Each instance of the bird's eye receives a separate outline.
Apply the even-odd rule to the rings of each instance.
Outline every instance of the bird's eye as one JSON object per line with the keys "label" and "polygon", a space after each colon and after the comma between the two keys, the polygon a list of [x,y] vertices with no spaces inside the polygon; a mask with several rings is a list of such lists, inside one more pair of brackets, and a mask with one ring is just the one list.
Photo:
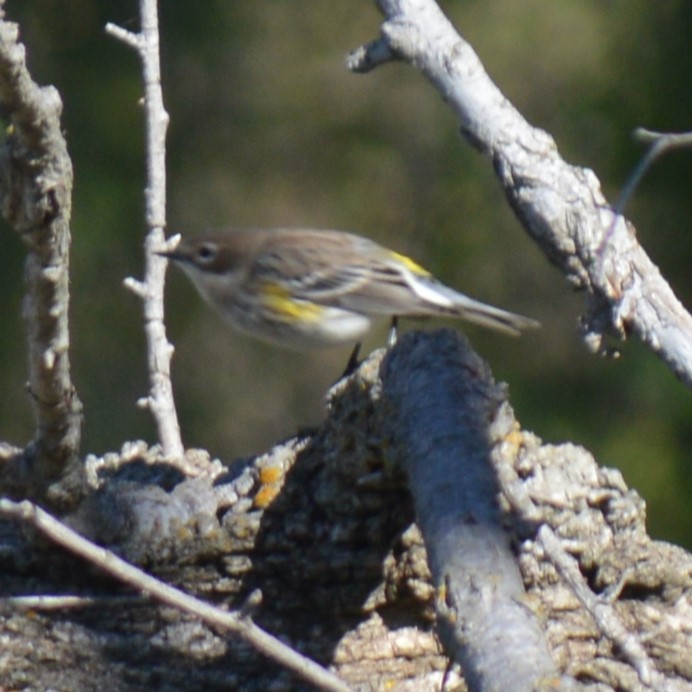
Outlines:
{"label": "bird's eye", "polygon": [[200,264],[209,264],[214,261],[217,256],[218,248],[216,244],[212,243],[203,243],[198,248],[196,254],[196,258]]}

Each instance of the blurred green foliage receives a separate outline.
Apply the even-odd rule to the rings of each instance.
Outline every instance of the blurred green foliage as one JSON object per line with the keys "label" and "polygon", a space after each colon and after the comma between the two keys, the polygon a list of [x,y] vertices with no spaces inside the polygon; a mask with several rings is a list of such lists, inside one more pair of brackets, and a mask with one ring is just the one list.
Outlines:
{"label": "blurred green foliage", "polygon": [[[378,35],[380,18],[371,2],[244,2],[179,0],[161,3],[163,84],[169,113],[168,219],[171,232],[193,233],[219,226],[309,225],[355,230],[413,255],[448,283],[477,297],[541,319],[544,328],[517,341],[469,328],[469,336],[500,378],[508,381],[519,420],[547,441],[570,440],[591,449],[601,464],[618,467],[647,501],[651,534],[692,547],[692,396],[654,356],[637,343],[624,343],[620,360],[602,360],[588,354],[574,331],[582,303],[530,242],[508,208],[488,163],[458,137],[456,120],[437,95],[408,65],[389,65],[367,76],[351,76],[343,65],[348,51]],[[77,385],[85,405],[84,452],[102,453],[135,438],[155,439],[152,422],[134,403],[148,389],[139,301],[122,287],[122,278],[142,272],[143,196],[143,136],[139,63],[132,51],[103,33],[107,20],[137,30],[136,0],[7,0],[7,16],[20,23],[33,76],[39,83],[56,85],[64,99],[64,126],[75,167],[72,269],[72,357]],[[594,169],[613,200],[643,151],[630,134],[639,125],[661,130],[691,129],[692,2],[634,0],[461,0],[442,4],[460,31],[474,46],[491,75],[529,121],[550,131],[567,160]],[[259,451],[322,416],[322,394],[342,369],[348,350],[310,354],[283,352],[236,335],[202,304],[184,279],[172,272],[168,290],[169,330],[176,347],[174,378],[185,444],[205,447],[224,458]],[[645,246],[686,305],[692,305],[691,262],[692,151],[670,154],[649,173],[627,211]],[[0,438],[22,445],[32,436],[32,413],[25,389],[24,327],[21,318],[23,248],[11,229],[0,227],[0,283],[3,326],[0,339]],[[382,344],[378,335],[367,346]]]}

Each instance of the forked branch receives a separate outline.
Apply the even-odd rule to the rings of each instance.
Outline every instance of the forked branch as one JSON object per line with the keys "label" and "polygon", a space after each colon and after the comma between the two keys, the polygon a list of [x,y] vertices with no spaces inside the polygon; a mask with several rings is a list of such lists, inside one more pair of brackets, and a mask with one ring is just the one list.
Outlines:
{"label": "forked branch", "polygon": [[593,171],[570,165],[561,158],[554,140],[545,132],[530,125],[491,80],[474,50],[457,32],[433,0],[377,0],[385,18],[379,39],[353,52],[348,61],[352,71],[365,72],[393,59],[409,62],[432,83],[459,118],[461,130],[468,140],[491,160],[509,203],[528,232],[574,287],[587,293],[587,310],[582,319],[582,333],[587,344],[593,351],[606,352],[605,337],[609,334],[622,338],[633,332],[686,384],[692,387],[692,316],[687,312],[637,240],[634,227],[610,206]]}

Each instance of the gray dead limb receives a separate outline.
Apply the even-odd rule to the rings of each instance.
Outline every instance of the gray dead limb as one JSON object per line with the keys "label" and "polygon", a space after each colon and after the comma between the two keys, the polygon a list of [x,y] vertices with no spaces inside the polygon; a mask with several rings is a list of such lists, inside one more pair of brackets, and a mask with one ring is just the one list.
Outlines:
{"label": "gray dead limb", "polygon": [[551,262],[557,265],[575,289],[585,291],[588,305],[580,326],[586,343],[594,352],[607,353],[606,335],[624,338],[634,332],[687,386],[692,386],[692,319],[639,243],[633,225],[611,208],[593,171],[568,164],[563,160],[551,135],[529,124],[489,77],[473,48],[456,30],[433,0],[376,0],[385,17],[378,39],[354,51],[347,62],[351,70],[365,73],[390,60],[407,61],[430,81],[459,119],[462,134],[491,161],[505,195],[520,221]]}
{"label": "gray dead limb", "polygon": [[[488,646],[482,634],[496,618],[531,637],[549,685],[577,679],[590,689],[689,690],[692,635],[692,556],[680,548],[652,540],[646,535],[644,503],[615,470],[599,467],[587,451],[573,444],[549,445],[515,424],[504,386],[492,383],[487,369],[455,334],[447,331],[403,337],[382,366],[383,352],[372,354],[349,378],[332,388],[327,419],[312,434],[287,441],[255,458],[211,464],[203,451],[187,450],[187,463],[216,468],[215,478],[186,479],[146,443],[127,444],[121,452],[87,459],[87,474],[94,491],[69,523],[182,589],[236,612],[246,609],[261,627],[358,689],[440,690],[450,659],[461,659],[472,681],[484,654],[469,649]],[[170,689],[198,689],[224,685],[239,689],[264,689],[273,684],[296,685],[287,668],[270,664],[243,640],[230,641],[195,619],[182,618],[153,603],[123,603],[121,590],[99,580],[72,559],[0,521],[0,592],[17,596],[66,595],[82,599],[62,612],[26,611],[22,602],[0,601],[0,632],[4,645],[0,672],[12,683],[80,689],[88,683],[146,685],[153,677]],[[445,458],[444,451],[457,447],[460,438],[471,440],[466,457]],[[446,690],[461,683],[456,665],[447,676]],[[477,537],[483,533],[499,555],[488,555]],[[559,550],[543,541],[548,526],[559,543]],[[401,427],[405,418],[419,432],[415,440]],[[513,651],[490,654],[508,659],[526,645],[520,640]],[[542,660],[541,636],[546,638],[551,660]],[[521,613],[502,602],[513,593]],[[52,651],[49,662],[26,652]],[[479,637],[463,625],[478,622]],[[445,420],[452,426],[448,438],[441,431]],[[415,504],[422,530],[413,524]],[[26,571],[41,576],[27,583]]]}
{"label": "gray dead limb", "polygon": [[407,334],[382,363],[383,405],[387,411],[386,422],[394,459],[406,472],[427,554],[436,594],[439,633],[451,658],[460,664],[470,690],[533,690],[556,680],[558,675],[538,619],[527,605],[519,567],[504,525],[498,499],[500,488],[493,460],[493,449],[519,428],[507,403],[507,387],[495,384],[486,365],[455,332],[443,331],[433,337],[420,333]]}
{"label": "gray dead limb", "polygon": [[10,494],[39,497],[60,505],[74,503],[81,485],[80,463],[77,457],[81,436],[82,406],[71,378],[69,351],[70,340],[68,320],[69,298],[69,266],[71,197],[73,179],[71,162],[61,128],[62,103],[56,88],[37,86],[26,68],[24,46],[20,43],[18,25],[4,20],[4,3],[0,3],[0,108],[9,118],[10,126],[0,153],[0,204],[3,216],[18,233],[28,250],[25,273],[26,289],[23,310],[27,326],[29,377],[28,388],[37,418],[37,428],[32,442],[19,453],[4,458],[0,484]]}

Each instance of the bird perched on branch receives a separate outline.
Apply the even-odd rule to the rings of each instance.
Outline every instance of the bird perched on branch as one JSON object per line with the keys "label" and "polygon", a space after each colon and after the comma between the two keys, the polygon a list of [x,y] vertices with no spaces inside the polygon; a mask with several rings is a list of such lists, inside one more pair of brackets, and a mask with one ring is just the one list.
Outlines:
{"label": "bird perched on branch", "polygon": [[523,330],[539,326],[536,321],[477,301],[444,285],[411,259],[360,236],[340,230],[281,229],[225,231],[182,240],[174,250],[159,253],[179,264],[204,298],[240,331],[279,345],[300,349],[357,342],[378,318],[419,317],[455,317],[510,335],[517,335]]}

